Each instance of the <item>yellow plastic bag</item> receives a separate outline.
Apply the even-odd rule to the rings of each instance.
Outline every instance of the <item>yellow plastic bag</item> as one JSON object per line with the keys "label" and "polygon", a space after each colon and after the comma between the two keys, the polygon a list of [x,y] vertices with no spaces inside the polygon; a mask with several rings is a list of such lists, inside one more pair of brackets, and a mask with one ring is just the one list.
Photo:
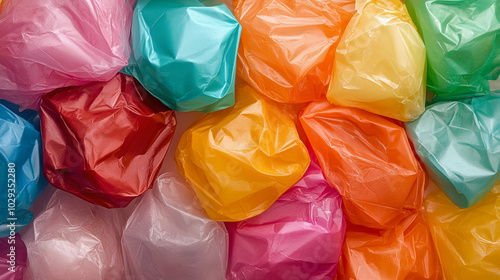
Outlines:
{"label": "yellow plastic bag", "polygon": [[307,149],[300,139],[292,115],[283,107],[258,95],[247,85],[238,87],[236,93],[237,101],[234,107],[205,115],[195,122],[181,137],[176,154],[176,159],[179,172],[190,182],[202,205],[213,220],[226,221],[238,221],[258,215],[270,207],[277,198],[302,177],[309,165],[310,158]]}
{"label": "yellow plastic bag", "polygon": [[434,242],[437,248],[446,279],[450,280],[491,279],[500,279],[500,181],[484,198],[469,208],[461,209],[451,202],[443,192],[439,190],[429,195],[425,201],[425,209]]}
{"label": "yellow plastic bag", "polygon": [[404,121],[408,121],[416,118],[423,113],[425,104],[426,68],[426,51],[423,42],[410,18],[405,6],[398,0],[365,0],[356,2],[356,8],[357,12],[350,21],[336,50],[334,72],[327,95],[328,101],[340,105],[360,108],[377,114]]}

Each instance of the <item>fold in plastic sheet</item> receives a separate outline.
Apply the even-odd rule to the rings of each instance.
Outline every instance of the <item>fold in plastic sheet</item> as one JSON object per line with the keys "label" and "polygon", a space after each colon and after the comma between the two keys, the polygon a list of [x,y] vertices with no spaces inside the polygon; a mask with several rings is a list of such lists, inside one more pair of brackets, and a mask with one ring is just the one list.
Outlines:
{"label": "fold in plastic sheet", "polygon": [[63,191],[57,190],[51,198],[45,210],[36,217],[33,223],[22,237],[28,249],[28,267],[24,280],[31,280],[112,280],[122,280],[124,275],[124,266],[121,252],[120,237],[124,219],[120,213],[115,210],[110,210],[91,204]]}
{"label": "fold in plastic sheet", "polygon": [[237,223],[226,223],[230,236],[230,249],[229,266],[226,280],[260,279],[272,280],[277,279],[303,279],[314,280],[331,279],[335,276],[342,246],[346,226],[342,210],[342,199],[339,193],[328,185],[317,162],[311,153],[311,162],[309,168],[301,179],[285,193],[265,212],[255,217]]}
{"label": "fold in plastic sheet", "polygon": [[0,72],[0,98],[20,105],[24,108],[38,109],[40,100],[43,94],[62,87],[82,85],[92,81],[106,81],[112,78],[127,62],[130,54],[129,37],[132,19],[132,0],[90,0],[86,1],[30,0],[15,0],[5,2],[0,12]]}
{"label": "fold in plastic sheet", "polygon": [[192,111],[211,112],[226,108],[234,105],[236,58],[241,30],[241,26],[226,6],[219,1],[177,0],[166,1],[162,0],[138,0],[134,9],[134,16],[131,37],[132,52],[129,63],[122,71],[137,78],[150,93],[172,109],[178,111]]}
{"label": "fold in plastic sheet", "polygon": [[81,87],[56,91],[43,97],[40,113],[44,154],[44,175],[56,187],[69,192],[93,203],[107,207],[124,207],[133,199],[152,187],[173,136],[176,122],[174,113],[147,93],[133,78],[124,74],[119,74],[107,82],[95,82]]}
{"label": "fold in plastic sheet", "polygon": [[488,80],[496,80],[500,73],[500,2],[496,0],[405,0],[408,10],[426,45],[428,61],[427,70],[427,88],[437,95],[434,100],[456,100],[461,98],[485,95],[489,93],[489,88]]}
{"label": "fold in plastic sheet", "polygon": [[9,237],[0,238],[0,280],[23,280],[23,276],[26,270],[27,254],[27,250],[25,245],[19,234]]}
{"label": "fold in plastic sheet", "polygon": [[353,225],[348,223],[344,245],[337,275],[337,279],[382,280],[431,279],[442,280],[442,271],[437,252],[432,240],[431,234],[422,214],[416,214],[408,217],[394,228],[389,230],[375,230]]}
{"label": "fold in plastic sheet", "polygon": [[122,245],[124,254],[131,272],[131,277],[126,279],[164,279],[187,280],[195,279],[214,280],[224,279],[227,267],[228,249],[228,237],[226,229],[223,223],[210,220],[206,213],[192,192],[184,179],[174,173],[164,173],[158,177],[154,189],[146,193],[137,206],[128,221],[123,234]]}
{"label": "fold in plastic sheet", "polygon": [[234,0],[234,14],[243,27],[241,38],[241,44],[238,54],[238,73],[245,80],[258,92],[278,102],[299,103],[317,100],[326,94],[332,71],[335,49],[346,26],[352,15],[336,3],[345,1],[302,0],[288,1],[260,0]]}
{"label": "fold in plastic sheet", "polygon": [[324,100],[310,104],[301,112],[300,121],[320,163],[323,171],[330,185],[336,188],[343,197],[344,213],[351,222],[368,227],[380,229],[388,229],[393,227],[406,217],[417,212],[422,204],[426,176],[414,154],[403,127],[385,118],[360,109],[336,106]]}
{"label": "fold in plastic sheet", "polygon": [[212,219],[223,221],[238,221],[258,215],[264,211],[282,194],[301,178],[308,166],[310,159],[306,148],[299,138],[292,114],[274,102],[259,96],[248,86],[237,87],[237,101],[234,107],[218,112],[205,115],[195,122],[182,136],[176,152],[176,159],[179,172],[190,181],[202,205]]}
{"label": "fold in plastic sheet", "polygon": [[487,96],[474,98],[463,102],[455,101],[441,102],[428,107],[425,113],[416,121],[406,124],[409,137],[412,141],[418,154],[426,166],[428,172],[438,185],[456,205],[462,208],[470,207],[486,195],[500,178],[500,93]]}
{"label": "fold in plastic sheet", "polygon": [[42,177],[42,148],[40,132],[35,129],[32,124],[14,113],[5,106],[0,104],[0,173],[1,183],[0,188],[1,192],[0,199],[0,236],[4,237],[10,234],[9,218],[15,218],[15,231],[18,231],[31,222],[33,215],[29,210],[34,201],[42,193],[48,182]]}
{"label": "fold in plastic sheet", "polygon": [[398,0],[371,0],[362,5],[362,1],[358,1],[358,10],[349,23],[336,49],[334,72],[327,95],[328,100],[335,104],[360,108],[378,114],[403,121],[407,121],[417,118],[425,109],[426,85],[426,54],[425,47],[404,5]]}
{"label": "fold in plastic sheet", "polygon": [[426,217],[429,223],[434,242],[436,246],[446,279],[452,280],[487,279],[500,279],[500,230],[500,181],[481,201],[467,209],[460,209],[448,200],[442,191],[435,191],[428,196],[425,201]]}

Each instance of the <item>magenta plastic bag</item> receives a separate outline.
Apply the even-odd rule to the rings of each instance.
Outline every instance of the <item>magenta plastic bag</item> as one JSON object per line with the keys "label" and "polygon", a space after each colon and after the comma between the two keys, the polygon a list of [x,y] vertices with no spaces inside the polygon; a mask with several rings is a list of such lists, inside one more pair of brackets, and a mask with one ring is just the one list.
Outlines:
{"label": "magenta plastic bag", "polygon": [[291,188],[278,199],[267,211],[250,219],[234,223],[226,223],[230,238],[229,266],[226,280],[261,279],[271,280],[278,279],[303,279],[314,280],[333,279],[336,273],[346,227],[341,204],[342,199],[339,193],[333,188],[329,186],[311,151],[311,163],[304,176]]}
{"label": "magenta plastic bag", "polygon": [[0,280],[23,280],[23,275],[26,271],[27,253],[26,247],[19,234],[15,234],[8,237],[0,238]]}
{"label": "magenta plastic bag", "polygon": [[196,279],[211,280],[223,280],[226,272],[227,264],[228,239],[227,232],[223,223],[210,220],[206,212],[196,198],[195,194],[191,192],[185,180],[179,175],[175,176],[174,173],[164,173],[158,177],[154,188],[146,193],[139,203],[130,217],[123,233],[122,244],[123,251],[129,271],[126,279],[135,280],[165,279],[186,280]]}
{"label": "magenta plastic bag", "polygon": [[24,108],[38,109],[40,99],[43,94],[62,87],[83,85],[91,81],[108,81],[123,67],[127,65],[130,53],[129,38],[131,27],[133,0],[89,0],[85,1],[35,0],[14,0],[4,2],[0,14],[0,98],[22,106]]}

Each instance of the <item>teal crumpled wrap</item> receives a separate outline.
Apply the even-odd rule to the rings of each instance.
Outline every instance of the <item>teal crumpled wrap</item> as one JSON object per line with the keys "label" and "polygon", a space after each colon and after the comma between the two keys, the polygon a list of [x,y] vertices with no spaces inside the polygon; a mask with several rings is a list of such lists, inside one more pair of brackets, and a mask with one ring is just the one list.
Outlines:
{"label": "teal crumpled wrap", "polygon": [[[42,175],[42,161],[41,138],[40,132],[35,129],[33,125],[26,120],[17,115],[2,104],[0,104],[0,217],[0,237],[5,237],[10,235],[11,228],[10,223],[15,223],[15,233],[31,222],[33,215],[29,209],[36,198],[40,195],[48,183]],[[10,207],[13,207],[14,211],[10,212]],[[9,197],[9,192],[14,194]],[[15,191],[8,191],[13,188]],[[14,168],[9,170],[10,166]]]}
{"label": "teal crumpled wrap", "polygon": [[487,96],[478,97],[462,101],[454,101],[440,102],[430,106],[417,120],[406,124],[408,134],[413,143],[418,154],[424,163],[431,177],[435,180],[437,184],[456,205],[462,208],[468,208],[483,198],[491,189],[500,178],[500,91]]}
{"label": "teal crumpled wrap", "polygon": [[184,112],[189,111],[211,112],[223,109],[234,105],[236,60],[241,28],[238,22],[226,6],[220,2],[215,0],[206,1],[190,0],[138,0],[134,8],[131,36],[132,53],[129,61],[129,65],[122,69],[124,73],[134,76],[149,92],[173,110]]}
{"label": "teal crumpled wrap", "polygon": [[412,19],[417,27],[427,49],[427,88],[437,95],[432,101],[452,100],[487,95],[491,91],[487,80],[496,80],[500,73],[500,1],[496,0],[406,0],[405,3]]}

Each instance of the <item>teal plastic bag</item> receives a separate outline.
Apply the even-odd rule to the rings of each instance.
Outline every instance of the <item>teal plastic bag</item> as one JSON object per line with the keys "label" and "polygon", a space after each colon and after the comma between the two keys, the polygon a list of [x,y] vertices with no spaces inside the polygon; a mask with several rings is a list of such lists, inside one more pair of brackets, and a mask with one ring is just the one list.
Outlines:
{"label": "teal plastic bag", "polygon": [[479,97],[463,101],[456,101],[440,102],[430,106],[418,119],[412,122],[406,123],[408,135],[413,142],[418,154],[425,164],[430,175],[437,184],[456,205],[462,208],[470,207],[485,196],[500,178],[500,91],[489,96]]}
{"label": "teal plastic bag", "polygon": [[406,0],[405,3],[412,19],[417,27],[427,49],[427,88],[437,95],[432,101],[455,100],[477,96],[487,95],[491,91],[487,80],[496,80],[500,73],[500,1],[496,0]]}
{"label": "teal plastic bag", "polygon": [[234,105],[234,95],[236,60],[241,28],[238,22],[226,6],[219,1],[175,0],[138,0],[134,8],[131,36],[131,43],[132,53],[128,65],[121,72],[134,76],[150,93],[172,109],[183,112],[188,111],[210,112],[220,110]]}

